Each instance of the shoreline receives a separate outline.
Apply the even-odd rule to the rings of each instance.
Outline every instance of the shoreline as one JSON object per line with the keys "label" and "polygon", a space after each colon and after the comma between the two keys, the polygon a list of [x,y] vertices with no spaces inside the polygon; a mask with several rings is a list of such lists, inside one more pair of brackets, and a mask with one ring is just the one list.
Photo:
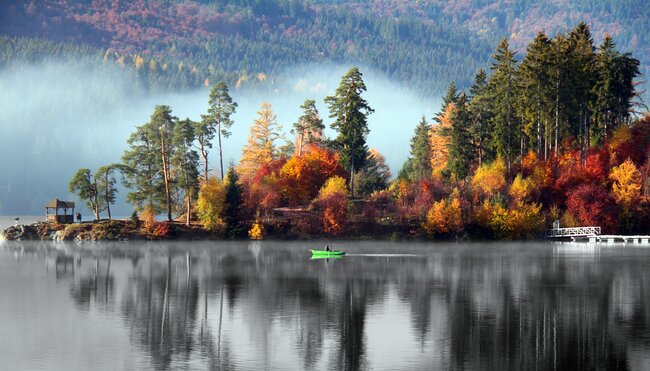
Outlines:
{"label": "shoreline", "polygon": [[[230,239],[223,233],[210,232],[201,225],[195,222],[189,226],[179,222],[158,222],[148,225],[141,221],[137,222],[127,219],[102,219],[100,220],[68,224],[49,223],[40,221],[32,224],[20,224],[12,226],[0,231],[0,241],[148,241],[212,241],[254,240],[245,235]],[[357,228],[343,234],[335,236],[324,234],[297,234],[274,228],[270,225],[264,226],[266,232],[261,239],[275,241],[315,241],[319,240],[398,241],[442,242],[459,241],[488,242],[510,241],[509,240],[489,238],[474,236],[468,233],[461,237],[445,236],[432,237],[417,231],[413,226],[392,226],[376,225],[363,233],[363,228]],[[525,239],[521,241],[546,241],[545,237]]]}

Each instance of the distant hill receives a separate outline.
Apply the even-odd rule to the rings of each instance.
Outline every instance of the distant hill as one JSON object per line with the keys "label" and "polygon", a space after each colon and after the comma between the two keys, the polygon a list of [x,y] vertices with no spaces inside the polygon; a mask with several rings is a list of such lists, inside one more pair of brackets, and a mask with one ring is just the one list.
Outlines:
{"label": "distant hill", "polygon": [[53,56],[122,64],[147,87],[158,89],[187,89],[222,79],[239,86],[271,83],[278,72],[296,64],[315,63],[346,63],[372,67],[427,94],[438,93],[454,79],[460,87],[468,86],[477,68],[486,66],[499,37],[508,36],[513,46],[521,51],[538,31],[545,30],[550,36],[573,27],[582,19],[591,25],[597,46],[606,32],[613,35],[620,51],[632,51],[642,63],[642,72],[647,73],[650,60],[649,9],[644,1],[543,0],[475,1],[397,0],[353,1],[323,0],[312,2],[297,0],[201,0],[197,1],[49,0],[40,1],[6,0],[0,3],[0,45],[0,65],[39,60]]}

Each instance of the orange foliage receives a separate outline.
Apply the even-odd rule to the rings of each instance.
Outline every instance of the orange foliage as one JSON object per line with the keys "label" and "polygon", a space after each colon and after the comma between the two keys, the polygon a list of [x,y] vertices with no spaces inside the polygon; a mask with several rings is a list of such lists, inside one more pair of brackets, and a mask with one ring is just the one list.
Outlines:
{"label": "orange foliage", "polygon": [[461,203],[458,197],[454,197],[448,200],[445,199],[435,202],[428,212],[423,227],[427,233],[431,235],[438,234],[452,233],[456,234],[461,233],[465,225],[462,214]]}
{"label": "orange foliage", "polygon": [[450,103],[443,114],[439,115],[440,124],[432,127],[430,136],[431,150],[431,157],[430,161],[433,175],[439,174],[446,168],[449,154],[449,146],[451,142],[451,116],[455,107],[454,103]]}
{"label": "orange foliage", "polygon": [[348,205],[347,196],[337,193],[321,201],[323,203],[324,209],[322,217],[323,229],[324,232],[334,236],[338,236],[344,233],[347,223],[347,213]]}
{"label": "orange foliage", "polygon": [[305,204],[317,196],[319,190],[323,185],[327,179],[337,176],[342,177],[346,175],[346,171],[340,166],[338,154],[314,144],[310,144],[304,149],[302,156],[294,156],[286,162],[280,171],[280,183],[282,191],[291,205],[296,205]]}

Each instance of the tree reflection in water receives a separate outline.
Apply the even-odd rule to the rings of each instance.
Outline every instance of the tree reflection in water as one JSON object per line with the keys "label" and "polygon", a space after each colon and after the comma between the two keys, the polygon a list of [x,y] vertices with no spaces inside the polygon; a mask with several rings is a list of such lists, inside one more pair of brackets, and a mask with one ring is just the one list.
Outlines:
{"label": "tree reflection in water", "polygon": [[[603,250],[591,255],[563,255],[543,244],[508,248],[455,245],[432,248],[413,245],[391,246],[385,249],[403,249],[420,256],[383,258],[353,255],[334,261],[309,261],[304,247],[297,244],[258,242],[252,244],[236,242],[138,245],[129,245],[130,251],[138,251],[137,257],[120,253],[81,252],[81,262],[72,270],[70,257],[57,259],[57,267],[67,267],[58,277],[70,285],[70,297],[80,311],[120,309],[113,315],[129,328],[131,342],[149,357],[155,369],[198,367],[213,369],[250,368],[319,369],[355,369],[376,368],[498,370],[569,369],[574,370],[647,368],[650,363],[645,355],[650,345],[650,274],[650,252],[635,250]],[[356,249],[366,253],[371,248],[359,243]]]}

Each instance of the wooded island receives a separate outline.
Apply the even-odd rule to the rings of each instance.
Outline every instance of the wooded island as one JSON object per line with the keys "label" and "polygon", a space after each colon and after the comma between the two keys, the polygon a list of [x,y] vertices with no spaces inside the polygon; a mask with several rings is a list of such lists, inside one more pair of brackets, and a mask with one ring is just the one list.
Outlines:
{"label": "wooded island", "polygon": [[[110,220],[110,206],[115,202],[118,176],[130,190],[126,199],[135,207],[131,224],[146,231],[147,238],[169,238],[179,224],[201,229],[202,236],[220,238],[245,238],[386,237],[513,239],[536,238],[556,219],[564,226],[601,226],[604,232],[637,233],[650,230],[650,116],[641,115],[647,109],[638,96],[639,61],[629,53],[620,53],[609,35],[596,48],[588,25],[582,22],[569,32],[550,38],[542,32],[528,45],[526,55],[519,61],[504,37],[496,48],[488,70],[479,69],[470,88],[460,92],[452,82],[445,94],[440,112],[430,120],[423,116],[410,142],[410,156],[394,180],[382,154],[367,147],[368,117],[374,111],[364,97],[366,89],[361,72],[355,66],[344,75],[337,90],[325,99],[331,126],[337,134],[334,139],[323,136],[324,122],[313,100],[304,101],[302,114],[293,125],[294,143],[287,140],[270,104],[263,103],[253,123],[239,163],[223,166],[222,147],[227,142],[237,106],[223,81],[210,90],[208,111],[197,120],[176,118],[168,105],[156,106],[149,122],[135,128],[121,162],[96,169],[79,169],[70,183],[70,191],[76,193],[99,218],[104,210]],[[216,150],[220,163],[209,164],[208,154]],[[156,222],[156,215],[165,215],[166,222]]]}

